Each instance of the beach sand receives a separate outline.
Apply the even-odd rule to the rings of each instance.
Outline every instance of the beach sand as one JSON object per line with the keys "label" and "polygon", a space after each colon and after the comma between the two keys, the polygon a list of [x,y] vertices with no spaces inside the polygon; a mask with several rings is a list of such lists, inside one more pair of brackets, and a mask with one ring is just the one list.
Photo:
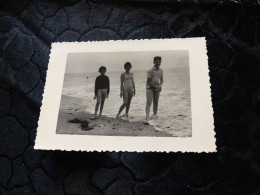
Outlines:
{"label": "beach sand", "polygon": [[[172,135],[166,133],[161,131],[156,130],[153,126],[149,125],[144,125],[141,119],[137,122],[130,122],[126,120],[120,119],[116,119],[111,117],[103,116],[100,118],[94,120],[90,120],[93,114],[86,111],[87,106],[83,104],[83,100],[79,98],[71,97],[62,95],[61,100],[56,133],[59,134],[65,134],[88,135],[95,135],[118,136],[142,136],[165,137],[171,137]],[[67,122],[74,119],[78,119],[82,121],[89,121],[89,127],[94,128],[90,130],[82,130],[80,123],[73,123]]]}

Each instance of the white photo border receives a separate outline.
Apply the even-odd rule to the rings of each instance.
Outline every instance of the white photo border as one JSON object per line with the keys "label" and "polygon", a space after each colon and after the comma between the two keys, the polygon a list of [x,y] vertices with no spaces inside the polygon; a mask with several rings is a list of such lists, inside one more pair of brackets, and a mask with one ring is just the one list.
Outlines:
{"label": "white photo border", "polygon": [[[72,42],[52,43],[52,45],[45,87],[39,121],[38,124],[37,135],[34,148],[44,150],[88,151],[113,151],[117,152],[121,151],[138,152],[216,152],[213,112],[211,97],[211,91],[209,78],[208,59],[207,54],[206,41],[204,37],[198,38],[170,39],[129,40],[90,42]],[[189,56],[191,98],[192,132],[192,137],[157,137],[123,136],[112,136],[80,135],[56,134],[56,129],[59,111],[66,65],[67,55],[69,53],[98,52],[116,52],[139,51],[157,51],[159,50],[189,50]]]}

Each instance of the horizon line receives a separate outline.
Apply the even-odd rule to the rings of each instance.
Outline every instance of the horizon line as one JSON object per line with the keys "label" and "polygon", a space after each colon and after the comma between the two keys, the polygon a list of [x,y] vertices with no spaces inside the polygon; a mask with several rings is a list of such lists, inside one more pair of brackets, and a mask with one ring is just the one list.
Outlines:
{"label": "horizon line", "polygon": [[[79,74],[94,73],[100,73],[98,71],[92,72],[74,72],[66,73],[66,72],[65,70],[65,74]],[[164,68],[166,69],[162,68],[162,70],[176,69],[183,68],[189,69],[189,67],[177,67],[173,68]],[[137,70],[133,70],[136,71],[147,71],[150,69],[139,69]],[[115,71],[108,71],[111,72],[124,72],[124,69],[123,71],[117,70]]]}

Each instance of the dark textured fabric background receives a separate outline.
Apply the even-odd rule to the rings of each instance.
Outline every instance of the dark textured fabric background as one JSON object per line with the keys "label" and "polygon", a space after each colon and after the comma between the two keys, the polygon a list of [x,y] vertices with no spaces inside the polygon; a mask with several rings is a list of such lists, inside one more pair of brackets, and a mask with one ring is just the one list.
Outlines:
{"label": "dark textured fabric background", "polygon": [[[0,163],[0,194],[133,194],[260,194],[260,131],[259,102],[260,30],[259,1],[222,1],[218,3],[211,1],[180,1],[173,3],[148,3],[107,1],[103,2],[95,1],[8,1],[0,1]],[[216,134],[218,152],[210,154],[182,153],[100,153],[48,151],[35,151],[33,148],[46,74],[51,42],[56,41],[80,41],[128,39],[197,37],[206,36],[207,42]]]}

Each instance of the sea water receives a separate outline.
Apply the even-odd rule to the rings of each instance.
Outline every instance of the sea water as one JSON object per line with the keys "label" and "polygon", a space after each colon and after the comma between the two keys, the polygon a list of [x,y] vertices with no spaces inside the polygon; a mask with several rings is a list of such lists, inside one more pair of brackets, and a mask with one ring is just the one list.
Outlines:
{"label": "sea water", "polygon": [[[191,124],[191,110],[190,89],[189,68],[177,68],[173,69],[164,69],[164,82],[159,100],[158,119],[150,121],[151,123],[157,130],[165,132],[173,136],[184,137],[192,135]],[[62,95],[79,98],[83,99],[84,105],[87,112],[94,113],[96,101],[93,99],[94,95],[94,86],[95,80],[99,73],[95,73],[65,74]],[[136,90],[136,94],[132,100],[129,115],[130,122],[133,121],[143,121],[145,118],[146,94],[146,90],[147,70],[139,70],[137,71],[133,71]],[[108,72],[106,74],[110,80],[110,92],[109,97],[105,102],[104,108],[102,114],[111,117],[115,117],[119,108],[123,102],[123,100],[120,96],[120,76],[122,72]],[[150,115],[152,116],[153,112],[152,106]],[[124,114],[123,110],[122,114]]]}

